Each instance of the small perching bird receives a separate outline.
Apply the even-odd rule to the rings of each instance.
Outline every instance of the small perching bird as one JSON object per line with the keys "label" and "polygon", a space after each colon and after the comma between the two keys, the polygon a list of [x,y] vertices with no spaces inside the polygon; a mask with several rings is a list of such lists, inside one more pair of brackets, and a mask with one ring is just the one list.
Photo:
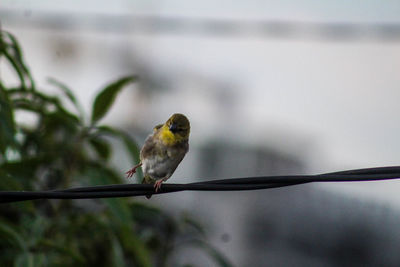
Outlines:
{"label": "small perching bird", "polygon": [[[189,149],[189,145],[188,143],[190,131],[190,125],[189,121],[185,115],[179,113],[175,113],[169,118],[166,123],[155,126],[153,130],[153,133],[148,136],[140,152],[140,163],[135,166],[126,173],[128,178],[132,177],[138,167],[142,167],[144,175],[142,183],[145,184],[154,184],[155,191],[157,192],[161,187],[162,182],[170,178]],[[147,196],[149,199],[151,196]]]}

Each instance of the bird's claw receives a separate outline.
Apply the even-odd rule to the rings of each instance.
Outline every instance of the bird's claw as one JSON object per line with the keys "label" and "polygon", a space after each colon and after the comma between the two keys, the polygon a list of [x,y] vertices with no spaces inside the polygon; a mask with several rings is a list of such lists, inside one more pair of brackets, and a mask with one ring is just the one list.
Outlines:
{"label": "bird's claw", "polygon": [[163,180],[164,179],[159,179],[161,180],[157,180],[154,184],[155,191],[156,193],[159,189],[160,190]]}
{"label": "bird's claw", "polygon": [[139,164],[133,167],[133,168],[126,172],[127,178],[130,178],[136,173],[136,169],[140,167],[141,165],[142,167],[142,163],[139,163]]}
{"label": "bird's claw", "polygon": [[136,170],[134,168],[126,172],[126,176],[127,178],[131,178],[134,174],[135,172],[136,174]]}

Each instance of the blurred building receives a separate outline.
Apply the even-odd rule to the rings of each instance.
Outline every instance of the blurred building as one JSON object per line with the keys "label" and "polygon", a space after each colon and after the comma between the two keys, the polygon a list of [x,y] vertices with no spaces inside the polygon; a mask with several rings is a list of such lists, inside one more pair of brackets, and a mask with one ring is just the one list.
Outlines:
{"label": "blurred building", "polygon": [[384,205],[368,202],[362,202],[355,199],[317,190],[318,186],[304,185],[288,189],[272,190],[266,194],[257,194],[253,201],[254,210],[249,210],[245,217],[249,219],[244,223],[246,231],[246,243],[247,253],[245,259],[241,262],[255,266],[398,266],[400,262],[400,256],[396,252],[400,239],[400,232],[396,226],[399,222],[399,214]]}
{"label": "blurred building", "polygon": [[[175,196],[163,197],[157,201],[170,203],[172,213],[175,209],[192,210],[198,219],[211,229],[213,244],[220,249],[238,266],[373,266],[399,266],[400,256],[396,252],[400,239],[400,232],[396,227],[400,222],[399,212],[386,205],[367,201],[361,201],[354,197],[349,197],[339,193],[333,193],[315,184],[307,184],[284,188],[244,192],[200,192],[181,193]],[[265,175],[302,174],[306,168],[301,158],[285,155],[281,152],[259,147],[242,147],[237,144],[227,144],[223,142],[213,142],[193,153],[199,153],[201,160],[197,160],[199,166],[196,177],[241,177]],[[181,255],[182,259],[192,259],[197,255]]]}

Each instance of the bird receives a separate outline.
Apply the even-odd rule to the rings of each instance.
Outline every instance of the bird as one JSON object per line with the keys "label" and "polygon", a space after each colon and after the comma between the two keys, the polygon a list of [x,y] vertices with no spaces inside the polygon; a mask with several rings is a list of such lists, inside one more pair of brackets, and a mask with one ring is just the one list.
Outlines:
{"label": "bird", "polygon": [[[138,168],[141,167],[143,171],[143,177],[142,184],[153,184],[156,193],[161,188],[161,184],[170,178],[188,151],[189,147],[190,122],[186,116],[180,113],[175,113],[163,124],[159,124],[153,128],[153,132],[147,137],[143,146],[140,152],[140,162],[128,171],[126,172],[127,178],[131,178]],[[145,196],[149,199],[151,195]]]}

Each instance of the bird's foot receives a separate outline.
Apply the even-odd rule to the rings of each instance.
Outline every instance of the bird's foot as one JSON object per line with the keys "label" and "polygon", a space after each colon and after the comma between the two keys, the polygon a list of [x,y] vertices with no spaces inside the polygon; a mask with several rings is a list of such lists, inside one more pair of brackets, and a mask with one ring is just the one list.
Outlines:
{"label": "bird's foot", "polygon": [[164,180],[165,179],[161,179],[157,180],[154,184],[155,191],[156,193],[159,189],[160,190],[162,183]]}
{"label": "bird's foot", "polygon": [[140,163],[138,164],[128,171],[126,172],[127,178],[131,178],[136,172],[136,169],[140,167],[141,165],[142,167],[142,163]]}

